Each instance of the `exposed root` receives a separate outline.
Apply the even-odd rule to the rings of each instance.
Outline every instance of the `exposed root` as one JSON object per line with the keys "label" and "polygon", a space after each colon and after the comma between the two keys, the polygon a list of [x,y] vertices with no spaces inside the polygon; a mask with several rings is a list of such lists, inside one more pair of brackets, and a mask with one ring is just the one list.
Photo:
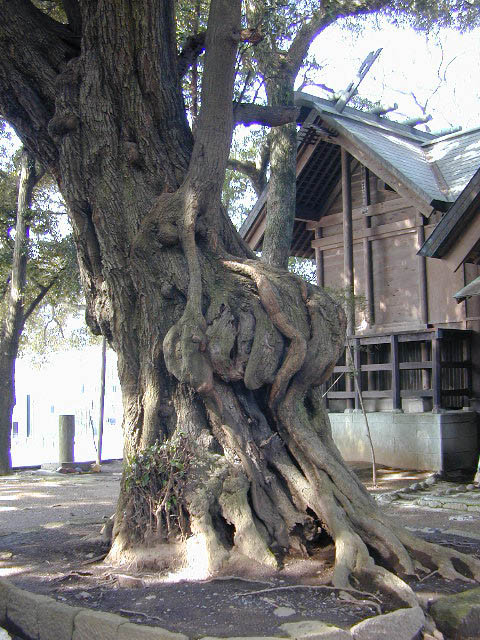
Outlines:
{"label": "exposed root", "polygon": [[277,560],[268,546],[268,542],[261,535],[254,521],[248,501],[247,495],[249,488],[249,483],[243,474],[236,477],[230,477],[224,482],[223,489],[219,501],[224,518],[235,527],[234,544],[239,552],[255,561],[267,566],[277,567]]}
{"label": "exposed root", "polygon": [[363,568],[357,575],[361,583],[366,584],[373,585],[378,588],[381,592],[386,592],[395,598],[403,605],[410,607],[418,606],[418,600],[415,594],[409,585],[403,580],[390,571],[380,566],[374,565],[372,561],[372,566]]}
{"label": "exposed root", "polygon": [[267,593],[300,589],[311,590],[317,590],[321,591],[328,590],[341,592],[346,592],[363,597],[367,597],[371,599],[373,606],[373,601],[376,601],[375,607],[382,601],[379,598],[367,592],[352,588],[345,588],[341,590],[337,587],[326,585],[283,585],[281,586],[275,586],[245,593],[243,592],[234,597],[242,597],[256,595],[261,595]]}
{"label": "exposed root", "polygon": [[269,581],[252,578],[250,577],[246,578],[242,576],[238,575],[221,575],[219,576],[215,576],[211,578],[201,581],[204,583],[209,583],[217,581],[228,581],[233,580],[242,581],[250,583],[255,583],[273,585],[273,583]]}
{"label": "exposed root", "polygon": [[[428,542],[411,535],[408,531],[396,527],[395,531],[397,535],[413,557],[417,559],[425,565],[434,570],[446,580],[461,580],[472,583],[476,582],[480,582],[480,560],[450,548]],[[455,567],[455,563],[465,571],[468,575],[462,573]]]}

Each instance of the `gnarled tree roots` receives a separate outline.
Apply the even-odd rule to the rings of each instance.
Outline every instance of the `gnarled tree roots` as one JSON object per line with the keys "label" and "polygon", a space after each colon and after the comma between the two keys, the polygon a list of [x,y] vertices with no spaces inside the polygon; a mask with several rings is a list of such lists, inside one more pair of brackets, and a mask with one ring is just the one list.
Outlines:
{"label": "gnarled tree roots", "polygon": [[[380,589],[395,595],[402,604],[413,607],[418,601],[404,579],[420,571],[436,571],[447,579],[461,578],[480,581],[480,562],[447,548],[430,544],[389,523],[353,472],[344,463],[332,439],[329,422],[318,387],[328,377],[343,348],[345,325],[344,314],[325,292],[288,273],[253,260],[225,259],[220,266],[202,265],[205,306],[201,317],[190,317],[188,306],[180,321],[168,333],[163,344],[166,366],[178,382],[175,400],[178,430],[194,454],[182,497],[188,516],[188,533],[182,543],[177,535],[177,566],[191,562],[204,576],[229,569],[239,558],[274,569],[282,567],[289,554],[310,554],[326,532],[335,543],[335,563],[330,583],[339,588]],[[121,523],[117,527],[111,557],[121,557],[133,544],[122,533]]]}

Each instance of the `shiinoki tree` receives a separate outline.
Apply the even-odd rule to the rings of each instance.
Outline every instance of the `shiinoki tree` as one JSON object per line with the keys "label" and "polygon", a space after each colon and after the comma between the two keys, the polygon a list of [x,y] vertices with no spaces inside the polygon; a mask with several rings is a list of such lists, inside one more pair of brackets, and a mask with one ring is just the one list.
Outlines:
{"label": "shiinoki tree", "polygon": [[402,601],[413,605],[415,597],[402,578],[421,570],[437,570],[446,577],[468,576],[480,579],[480,563],[449,549],[429,544],[389,523],[353,473],[347,468],[334,444],[318,387],[329,375],[343,347],[345,324],[343,312],[326,293],[281,269],[259,262],[235,232],[221,205],[221,191],[235,123],[253,121],[275,126],[295,119],[294,108],[260,107],[232,103],[238,43],[255,36],[244,19],[241,0],[212,0],[209,7],[200,108],[193,136],[185,111],[180,80],[199,49],[194,38],[177,52],[174,0],[62,0],[68,25],[55,21],[27,0],[0,1],[0,113],[11,122],[24,142],[56,178],[71,215],[88,310],[87,319],[93,331],[105,335],[117,353],[124,408],[125,469],[113,533],[111,560],[150,558],[176,567],[187,561],[187,548],[203,549],[208,571],[217,572],[237,559],[277,567],[300,549],[312,549],[325,531],[336,545],[332,583],[339,587],[365,582],[396,591]]}

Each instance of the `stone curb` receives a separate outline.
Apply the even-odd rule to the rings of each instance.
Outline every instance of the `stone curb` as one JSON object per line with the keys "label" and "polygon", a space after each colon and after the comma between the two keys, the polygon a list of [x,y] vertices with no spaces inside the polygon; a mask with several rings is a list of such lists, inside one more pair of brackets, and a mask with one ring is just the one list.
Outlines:
{"label": "stone curb", "polygon": [[[401,489],[380,493],[374,496],[375,500],[381,504],[388,504],[400,499],[419,506],[431,508],[440,508],[458,511],[480,513],[480,486],[477,482],[467,485],[453,482],[449,483],[434,474],[422,482],[416,482]],[[450,484],[450,488],[438,490],[437,488],[443,484]]]}
{"label": "stone curb", "polygon": [[[71,606],[44,595],[35,594],[17,587],[4,579],[0,579],[0,626],[6,626],[13,632],[19,632],[29,640],[190,640],[187,636],[180,633],[175,633],[159,627],[152,627],[130,623],[126,618],[115,614]],[[281,636],[231,637],[227,640],[281,640],[287,638],[291,640],[352,640],[360,638],[356,630],[361,625],[383,621],[396,620],[396,616],[403,615],[409,617],[413,615],[417,618],[417,625],[423,626],[424,617],[419,607],[412,609],[402,609],[389,614],[369,618],[353,626],[351,630],[346,630],[315,620],[287,623],[281,625]],[[368,635],[369,640],[380,640],[385,635],[376,633],[375,627]],[[394,635],[394,640],[413,640],[413,635]],[[224,640],[226,639],[206,636],[199,640]]]}
{"label": "stone curb", "polygon": [[35,594],[17,587],[6,580],[0,578],[0,625],[4,625],[14,632],[18,632],[30,640],[189,640],[187,636],[158,627],[151,627],[132,624],[125,618],[118,615],[67,605],[47,596]]}

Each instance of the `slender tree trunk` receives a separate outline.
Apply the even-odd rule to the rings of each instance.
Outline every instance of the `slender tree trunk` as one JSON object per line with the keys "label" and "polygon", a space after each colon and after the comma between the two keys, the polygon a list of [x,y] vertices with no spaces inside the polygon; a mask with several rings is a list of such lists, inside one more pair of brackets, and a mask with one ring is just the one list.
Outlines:
{"label": "slender tree trunk", "polygon": [[20,338],[24,323],[24,296],[26,280],[26,272],[29,236],[28,215],[31,203],[33,189],[36,181],[35,166],[35,161],[32,155],[26,150],[22,150],[21,167],[18,190],[15,236],[10,292],[5,316],[3,324],[0,328],[0,475],[11,473],[11,444],[12,414],[15,403],[15,361],[17,356]]}

